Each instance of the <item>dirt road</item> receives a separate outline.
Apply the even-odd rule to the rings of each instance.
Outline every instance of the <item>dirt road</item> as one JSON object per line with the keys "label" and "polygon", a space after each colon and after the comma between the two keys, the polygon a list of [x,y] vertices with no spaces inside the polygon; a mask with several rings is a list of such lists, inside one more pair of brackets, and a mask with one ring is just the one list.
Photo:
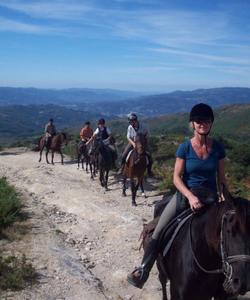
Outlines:
{"label": "dirt road", "polygon": [[[144,222],[151,220],[154,203],[162,198],[156,191],[152,181],[148,182],[151,192],[146,192],[149,198],[137,197],[138,204],[136,208],[131,206],[130,191],[127,198],[121,197],[121,185],[117,179],[111,176],[109,183],[110,191],[105,192],[97,180],[91,181],[89,174],[76,168],[76,164],[66,158],[64,166],[59,163],[60,158],[55,156],[56,165],[48,165],[44,162],[38,164],[38,153],[32,152],[24,148],[16,148],[0,152],[0,176],[6,176],[9,182],[15,186],[24,197],[25,210],[29,213],[29,225],[30,229],[21,240],[16,240],[10,244],[0,240],[1,249],[6,253],[18,255],[24,253],[31,261],[39,275],[38,283],[20,292],[8,292],[0,295],[1,299],[25,300],[30,299],[45,300],[100,300],[104,299],[117,300],[161,300],[160,284],[158,280],[156,266],[152,270],[151,275],[143,290],[139,290],[129,285],[126,281],[126,276],[140,261],[143,254],[138,252],[139,245],[138,239]],[[250,299],[250,295],[240,299]]]}
{"label": "dirt road", "polygon": [[161,299],[160,285],[158,281],[156,268],[153,269],[151,277],[143,290],[139,290],[126,283],[126,275],[140,262],[142,254],[138,252],[139,245],[138,238],[144,222],[150,220],[153,212],[153,203],[161,199],[150,182],[152,191],[147,193],[148,198],[138,197],[138,204],[136,208],[131,206],[130,191],[127,198],[121,197],[121,185],[117,179],[111,176],[109,183],[110,191],[105,192],[97,180],[91,181],[90,175],[76,167],[69,159],[65,159],[65,165],[59,164],[59,157],[55,156],[56,165],[48,165],[44,162],[38,163],[38,153],[31,152],[23,148],[17,148],[0,152],[0,176],[6,176],[10,182],[25,196],[25,208],[29,213],[31,231],[20,241],[15,241],[4,250],[14,253],[25,253],[39,273],[39,283],[21,292],[15,293],[7,293],[8,299],[84,299],[88,300],[103,299],[148,299],[152,300]]}

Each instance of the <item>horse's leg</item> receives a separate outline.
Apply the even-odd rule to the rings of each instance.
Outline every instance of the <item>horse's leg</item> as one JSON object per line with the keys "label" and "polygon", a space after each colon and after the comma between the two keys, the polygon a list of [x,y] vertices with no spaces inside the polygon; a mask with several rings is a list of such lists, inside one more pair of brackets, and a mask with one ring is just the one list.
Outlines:
{"label": "horse's leg", "polygon": [[51,155],[52,159],[51,157],[51,162],[54,166],[54,150],[53,149]]}
{"label": "horse's leg", "polygon": [[77,169],[79,169],[80,163],[80,158],[81,154],[78,153],[77,159],[77,163],[78,163]]}
{"label": "horse's leg", "polygon": [[162,255],[158,255],[157,261],[156,262],[157,268],[159,272],[159,276],[158,277],[162,287],[162,300],[168,300],[167,295],[167,287],[166,287],[168,279],[167,274],[165,269],[164,264],[162,257]]}
{"label": "horse's leg", "polygon": [[123,185],[122,196],[124,196],[125,198],[126,194],[126,188],[127,178],[124,174],[123,181]]}
{"label": "horse's leg", "polygon": [[[61,164],[63,165],[64,164],[62,151],[61,150],[57,151],[60,153],[61,157]],[[54,154],[54,153],[53,152],[53,154]]]}
{"label": "horse's leg", "polygon": [[143,179],[141,179],[140,184],[141,194],[144,198],[148,198],[147,197],[145,193],[143,183]]}
{"label": "horse's leg", "polygon": [[[140,180],[138,177],[138,181],[135,185],[134,190],[134,199],[136,199],[136,195],[139,187],[140,185]],[[135,201],[134,200],[134,202],[135,202]]]}
{"label": "horse's leg", "polygon": [[103,177],[103,170],[101,166],[99,169],[99,179],[101,186],[104,186]]}
{"label": "horse's leg", "polygon": [[43,150],[44,150],[44,146],[43,146],[40,151],[40,155],[39,162],[41,162]]}
{"label": "horse's leg", "polygon": [[98,163],[95,159],[94,161],[94,175],[96,178],[98,171]]}
{"label": "horse's leg", "polygon": [[167,280],[166,276],[160,272],[159,273],[159,281],[161,282],[162,290],[162,300],[168,300],[167,295],[167,287],[166,289]]}
{"label": "horse's leg", "polygon": [[136,197],[136,187],[135,182],[133,178],[131,178],[131,185],[132,199],[132,206],[137,206],[135,199]]}
{"label": "horse's leg", "polygon": [[46,152],[46,162],[49,164],[48,156],[49,150],[47,147]]}
{"label": "horse's leg", "polygon": [[106,170],[105,179],[105,190],[108,191],[108,182],[109,170]]}
{"label": "horse's leg", "polygon": [[91,162],[89,164],[91,176],[92,181],[94,179],[93,168],[93,166]]}

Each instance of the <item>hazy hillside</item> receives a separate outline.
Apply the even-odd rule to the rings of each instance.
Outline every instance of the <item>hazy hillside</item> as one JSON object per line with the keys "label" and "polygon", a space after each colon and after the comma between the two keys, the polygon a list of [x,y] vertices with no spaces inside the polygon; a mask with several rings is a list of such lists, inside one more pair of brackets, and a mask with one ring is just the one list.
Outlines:
{"label": "hazy hillside", "polygon": [[[222,107],[215,110],[215,122],[213,128],[213,133],[223,136],[230,137],[241,140],[250,140],[250,125],[249,121],[250,111],[250,104],[246,104],[240,105],[236,104]],[[148,120],[147,122],[150,128],[151,128],[152,134],[157,133],[180,133],[187,134],[191,131],[188,126],[188,113],[180,113],[169,116],[166,116],[158,118],[153,118]]]}
{"label": "hazy hillside", "polygon": [[[240,140],[250,140],[250,125],[249,121],[250,111],[250,104],[236,104],[234,105],[224,106],[224,107],[215,109],[215,122],[213,128],[213,134],[229,137]],[[189,128],[188,122],[189,114],[187,113],[176,113],[176,114],[161,116],[160,117],[148,118],[143,120],[147,125],[150,131],[151,135],[170,134],[179,134],[188,135],[192,132]],[[121,121],[114,121],[112,125],[118,134],[125,134],[127,126],[127,120],[123,120]]]}
{"label": "hazy hillside", "polygon": [[46,103],[61,105],[70,105],[74,106],[80,103],[90,103],[112,101],[120,101],[129,98],[133,98],[143,94],[129,91],[123,91],[108,89],[95,89],[85,88],[57,89],[48,89],[24,88],[0,87],[0,105],[11,105],[16,104],[21,105],[38,104],[48,104]]}
{"label": "hazy hillside", "polygon": [[54,118],[56,126],[59,130],[65,128],[79,127],[87,120],[95,120],[101,116],[100,114],[96,114],[87,112],[74,110],[59,106],[53,105],[35,105],[21,106],[15,105],[17,106],[8,106],[0,107],[0,143],[3,144],[20,140],[26,138],[34,136],[43,132],[44,126],[46,122],[47,124],[49,118]]}
{"label": "hazy hillside", "polygon": [[[145,96],[129,101],[116,103],[110,102],[106,103],[105,107],[105,111],[111,114],[116,114],[123,115],[131,111],[134,111],[146,117],[164,115],[179,112],[184,112],[189,111],[192,106],[197,103],[204,102],[216,107],[229,104],[250,103],[250,88],[217,88],[213,89],[203,89],[191,91],[177,91],[172,93],[157,95]],[[101,111],[102,107],[101,105],[90,105],[87,110],[92,110]]]}
{"label": "hazy hillside", "polygon": [[[54,118],[58,129],[67,128],[74,128],[78,129],[85,121],[91,119],[94,123],[101,116],[101,112],[98,113],[76,110],[54,105],[29,105],[27,106],[8,106],[0,107],[0,143],[6,143],[11,142],[39,134],[43,131],[44,125],[50,117]],[[245,104],[241,105],[237,104],[215,109],[216,119],[213,130],[216,134],[229,137],[233,137],[237,139],[250,139],[250,126],[248,121],[250,114],[250,104]],[[152,135],[175,133],[180,133],[186,135],[190,133],[188,125],[188,112],[168,115],[144,119],[150,129]],[[113,120],[108,122],[117,134],[125,135],[127,124],[127,118],[118,119],[115,115],[109,117],[105,116],[106,119]]]}
{"label": "hazy hillside", "polygon": [[38,105],[50,103],[63,106],[69,107],[76,110],[80,110],[89,111],[93,113],[100,113],[110,117],[110,115],[123,116],[132,110],[145,117],[150,117],[188,111],[195,104],[201,102],[205,102],[215,107],[231,104],[250,103],[250,88],[226,88],[204,89],[189,91],[177,91],[170,93],[156,95],[142,96],[138,93],[126,91],[119,91],[107,89],[76,89],[54,90],[27,88],[0,88],[0,106],[5,105],[20,104],[25,105],[34,104]]}

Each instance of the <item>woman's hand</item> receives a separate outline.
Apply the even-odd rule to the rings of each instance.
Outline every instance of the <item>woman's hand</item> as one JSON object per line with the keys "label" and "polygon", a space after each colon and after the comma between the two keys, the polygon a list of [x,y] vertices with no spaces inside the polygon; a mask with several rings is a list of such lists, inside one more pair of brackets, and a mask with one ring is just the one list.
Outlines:
{"label": "woman's hand", "polygon": [[192,195],[189,196],[188,199],[190,206],[193,212],[194,211],[195,211],[201,208],[203,205],[198,198],[197,196],[196,198],[196,196],[192,194]]}

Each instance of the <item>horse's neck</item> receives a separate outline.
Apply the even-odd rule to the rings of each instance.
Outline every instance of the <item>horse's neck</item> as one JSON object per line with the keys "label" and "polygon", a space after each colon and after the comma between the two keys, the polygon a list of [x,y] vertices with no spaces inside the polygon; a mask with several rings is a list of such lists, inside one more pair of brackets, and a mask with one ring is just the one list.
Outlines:
{"label": "horse's neck", "polygon": [[[191,228],[189,228],[189,235],[191,232],[191,238],[190,242],[192,242],[192,248],[196,257],[200,263],[204,265],[204,267],[211,268],[218,268],[218,265],[220,261],[220,257],[219,250],[218,248],[218,252],[209,245],[207,240],[206,231],[207,222],[213,222],[213,219],[211,217],[211,209],[210,211],[208,207],[208,211],[203,212],[201,215],[193,217]],[[214,230],[216,230],[215,227]]]}

